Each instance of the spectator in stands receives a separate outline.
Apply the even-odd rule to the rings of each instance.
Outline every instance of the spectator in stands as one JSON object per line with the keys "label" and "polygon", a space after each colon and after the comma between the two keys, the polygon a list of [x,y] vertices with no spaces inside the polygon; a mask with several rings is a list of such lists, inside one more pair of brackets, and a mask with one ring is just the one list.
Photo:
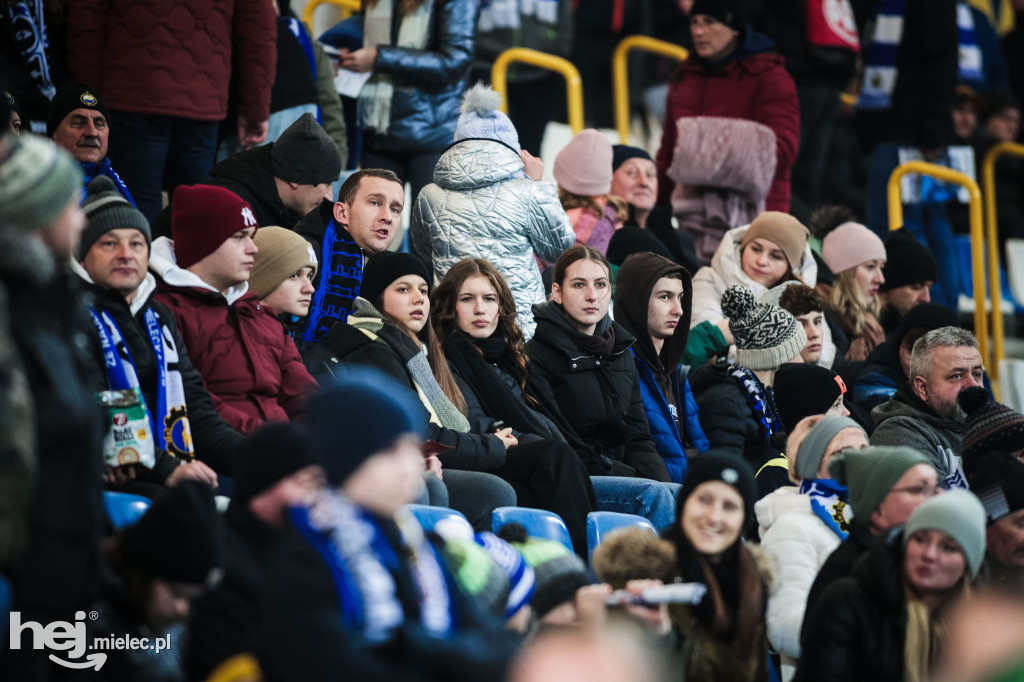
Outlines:
{"label": "spectator in stands", "polygon": [[966,415],[966,426],[963,438],[963,450],[964,470],[969,476],[977,464],[986,454],[1011,458],[1024,462],[1024,415],[1005,405],[995,402],[984,387],[978,386],[963,390],[957,399]]}
{"label": "spectator in stands", "polygon": [[[20,135],[23,125],[22,114],[20,104],[15,98],[13,94],[8,91],[4,91],[3,96],[10,110],[8,119],[10,132],[16,135]],[[2,124],[3,120],[0,120],[0,124]]]}
{"label": "spectator in stands", "polygon": [[507,451],[519,443],[509,426],[483,431],[473,428],[466,416],[466,402],[453,377],[430,321],[429,274],[421,261],[411,254],[386,252],[374,256],[365,266],[360,292],[346,324],[334,324],[324,342],[344,366],[369,365],[390,374],[410,393],[419,396],[418,406],[414,413],[417,427],[431,440],[451,448],[439,453],[444,473],[442,479],[448,489],[450,505],[462,512],[478,530],[489,530],[492,510],[500,506],[515,506],[515,490],[499,476],[519,478],[529,472],[515,472]]}
{"label": "spectator in stands", "polygon": [[766,212],[756,217],[751,224],[728,231],[722,239],[709,266],[702,267],[693,278],[694,306],[689,325],[694,328],[716,326],[722,337],[720,342],[713,330],[708,329],[712,342],[708,348],[709,354],[699,360],[691,350],[696,365],[713,355],[724,356],[734,341],[729,330],[729,320],[722,310],[722,296],[730,286],[741,286],[750,291],[755,298],[760,298],[770,289],[784,282],[799,280],[810,286],[815,286],[817,267],[807,241],[808,230],[791,216],[777,212]]}
{"label": "spectator in stands", "polygon": [[966,420],[964,411],[957,401],[958,394],[969,387],[982,385],[984,371],[977,340],[971,332],[957,327],[944,327],[927,333],[914,344],[907,381],[901,386],[890,400],[875,408],[871,414],[877,426],[871,437],[872,445],[909,446],[927,455],[947,487],[966,487],[961,464],[962,439]]}
{"label": "spectator in stands", "polygon": [[851,416],[844,399],[848,390],[840,376],[831,370],[817,365],[806,363],[784,363],[776,372],[773,387],[780,418],[785,432],[791,434],[797,423],[809,416],[821,414],[831,414],[846,417]]}
{"label": "spectator in stands", "polygon": [[619,197],[611,195],[613,147],[604,135],[595,129],[586,129],[575,136],[556,156],[553,173],[558,185],[559,198],[570,219],[576,238],[576,244],[590,246],[604,255],[607,251],[609,241],[617,229],[621,228],[627,214],[625,201]]}
{"label": "spectator in stands", "polygon": [[884,283],[880,286],[878,295],[882,305],[878,321],[887,335],[898,327],[902,319],[917,305],[931,302],[930,290],[938,279],[936,263],[929,250],[904,227],[889,233],[888,240],[885,245],[886,259],[883,269]]}
{"label": "spectator in stands", "polygon": [[668,611],[686,652],[687,679],[752,681],[768,679],[765,628],[766,589],[761,567],[742,540],[745,529],[753,518],[754,492],[753,472],[744,461],[730,456],[706,454],[695,459],[677,502],[676,521],[667,536],[675,546],[678,576],[681,581],[703,583],[709,588],[704,600],[697,606],[672,605]]}
{"label": "spectator in stands", "polygon": [[102,6],[77,2],[68,9],[68,24],[76,28],[68,37],[68,62],[75,77],[96,87],[112,113],[112,126],[118,129],[111,148],[112,160],[123,173],[143,213],[151,222],[162,209],[161,189],[172,194],[177,185],[203,182],[214,163],[219,122],[227,116],[231,74],[237,68],[239,101],[237,119],[239,137],[245,149],[263,143],[266,133],[276,53],[276,33],[272,5],[266,2],[237,4],[210,15],[208,5],[192,0],[178,4],[170,16],[161,1],[117,2]]}
{"label": "spectator in stands", "polygon": [[653,440],[668,469],[673,482],[682,483],[685,479],[689,457],[708,450],[710,446],[700,424],[698,410],[687,376],[688,368],[680,365],[686,348],[689,331],[688,318],[692,309],[692,285],[685,269],[669,260],[651,253],[641,253],[629,256],[620,268],[617,278],[614,309],[616,321],[637,340],[629,351],[635,364],[640,382],[641,397]]}
{"label": "spectator in stands", "polygon": [[156,299],[174,313],[179,331],[196,369],[203,377],[218,412],[233,429],[247,434],[268,421],[286,421],[302,413],[304,402],[318,386],[304,366],[293,341],[271,311],[262,307],[247,285],[257,249],[251,240],[258,226],[248,203],[222,187],[198,185],[184,188],[176,194],[173,224],[173,242],[164,237],[156,240],[151,248],[150,267],[158,278]]}
{"label": "spectator in stands", "polygon": [[960,326],[959,317],[952,311],[936,303],[924,303],[916,306],[904,316],[899,325],[887,340],[872,350],[865,362],[853,390],[853,402],[862,410],[870,411],[894,396],[897,391],[908,379],[914,343],[928,332],[939,328]]}
{"label": "spectator in stands", "polygon": [[[1021,127],[1022,107],[1016,95],[1004,89],[993,89],[980,97],[980,105],[978,134],[975,139],[975,161],[980,172],[986,154],[996,144],[1003,142],[1018,142]],[[1004,155],[996,164],[995,171],[999,245],[1004,248],[1006,238],[1024,239],[1024,189],[1024,165],[1018,157]]]}
{"label": "spectator in stands", "polygon": [[984,457],[970,477],[971,486],[985,506],[988,525],[986,535],[987,554],[978,579],[982,582],[1008,588],[1018,594],[1024,594],[1024,464],[1017,460],[996,454]]}
{"label": "spectator in stands", "polygon": [[803,422],[814,420],[814,424],[798,448],[787,446],[790,480],[799,487],[784,485],[754,504],[762,547],[775,562],[775,579],[770,586],[766,617],[768,642],[782,656],[782,667],[793,666],[800,657],[800,629],[804,618],[807,595],[822,564],[848,535],[852,513],[847,502],[847,489],[833,480],[828,470],[829,463],[835,455],[847,448],[860,449],[868,445],[867,435],[861,427],[846,416],[806,417]]}
{"label": "spectator in stands", "polygon": [[757,471],[767,462],[779,456],[781,445],[773,444],[772,437],[785,431],[772,391],[776,370],[786,362],[800,362],[800,352],[807,343],[803,329],[789,313],[776,306],[758,304],[748,290],[736,285],[727,289],[721,301],[736,343],[736,362],[724,360],[714,365],[706,365],[693,372],[691,382],[701,417],[701,424],[712,446],[744,459]]}
{"label": "spectator in stands", "polygon": [[[223,531],[210,488],[197,480],[183,483],[147,511],[138,522],[104,544],[105,563],[97,618],[90,624],[94,635],[112,640],[119,638],[149,638],[150,646],[145,648],[109,647],[103,675],[115,679],[144,679],[169,680],[184,679],[182,643],[187,640],[185,627],[192,605],[215,581],[223,560]],[[157,652],[153,639],[169,637],[170,647]]]}
{"label": "spectator in stands", "polygon": [[401,506],[416,499],[423,463],[419,437],[421,404],[403,386],[379,371],[357,370],[310,401],[309,422],[316,453],[325,471],[328,485],[308,510],[293,509],[287,535],[271,557],[265,575],[260,664],[269,679],[288,680],[328,679],[341,670],[357,679],[404,680],[500,680],[515,648],[511,635],[503,632],[500,620],[486,616],[456,584],[433,542]]}
{"label": "spectator in stands", "polygon": [[308,319],[303,327],[302,338],[309,343],[321,343],[333,323],[345,321],[360,290],[363,268],[366,259],[389,249],[400,227],[404,200],[403,182],[389,170],[371,168],[358,171],[349,177],[340,188],[337,203],[324,202],[295,226],[295,231],[310,242],[319,261],[318,277],[314,283],[315,291]]}
{"label": "spectator in stands", "polygon": [[[0,295],[4,300],[0,323],[11,341],[5,339],[2,384],[5,400],[2,421],[21,416],[24,420],[2,434],[3,526],[13,530],[2,572],[11,581],[12,609],[21,613],[22,623],[66,620],[78,610],[89,611],[96,595],[101,517],[99,501],[102,478],[100,415],[83,379],[81,356],[72,342],[85,314],[71,274],[66,267],[86,221],[80,207],[82,177],[77,163],[63,150],[37,136],[27,134],[20,137],[6,136],[7,154],[0,164]],[[26,637],[21,648],[0,651],[0,668],[13,679],[55,679],[55,669],[43,650],[32,649]]]}
{"label": "spectator in stands", "polygon": [[[823,323],[824,319],[825,299],[817,289],[802,283],[786,282],[779,286],[784,288],[778,299],[778,306],[789,312],[802,324],[807,340],[807,344],[801,354],[802,360],[806,363],[830,367],[835,354],[835,346],[830,339],[826,339],[826,327]],[[767,302],[767,296],[761,302]]]}
{"label": "spectator in stands", "polygon": [[646,229],[657,238],[668,251],[671,259],[691,272],[696,272],[698,268],[692,234],[676,229],[672,222],[671,208],[666,205],[655,205],[658,194],[658,179],[656,165],[648,152],[641,148],[614,144],[612,164],[613,173],[610,193],[627,201],[628,215],[623,224],[623,228],[637,227]]}
{"label": "spectator in stands", "polygon": [[379,0],[367,5],[363,21],[363,48],[343,52],[340,62],[342,68],[372,75],[359,94],[360,124],[363,131],[362,167],[388,169],[411,183],[411,201],[416,200],[421,189],[430,182],[437,161],[454,136],[460,102],[466,89],[479,7],[477,0],[440,0],[436,2]]}
{"label": "spectator in stands", "polygon": [[135,201],[122,179],[113,168],[107,155],[110,131],[110,114],[105,104],[94,89],[83,83],[69,82],[59,87],[51,103],[47,125],[47,136],[70,153],[81,165],[84,176],[83,195],[88,198],[88,186],[92,179],[101,175],[109,177],[115,184],[119,193],[134,207]]}
{"label": "spectator in stands", "polygon": [[951,113],[954,103],[957,84],[959,43],[955,0],[909,0],[901,4],[873,3],[868,18],[858,17],[859,28],[871,27],[863,40],[864,70],[863,84],[857,104],[857,119],[862,145],[872,150],[864,222],[876,234],[884,237],[888,226],[887,201],[887,183],[892,171],[899,163],[900,147],[918,148],[926,161],[935,161],[954,138]]}
{"label": "spectator in stands", "polygon": [[726,230],[746,224],[765,210],[788,213],[790,202],[790,168],[796,157],[800,132],[799,107],[795,86],[770,40],[745,25],[740,0],[697,0],[690,11],[690,26],[694,41],[694,53],[680,65],[670,84],[662,137],[656,158],[658,173],[658,205],[671,203],[682,227],[694,233],[698,262],[709,264]]}
{"label": "spectator in stands", "polygon": [[464,258],[487,258],[509,282],[515,297],[518,319],[527,340],[532,337],[535,327],[531,305],[545,301],[545,289],[534,253],[544,261],[553,262],[576,241],[571,224],[560,203],[555,187],[542,179],[543,165],[540,159],[521,149],[516,130],[507,116],[500,111],[500,96],[487,86],[478,83],[466,93],[455,135],[455,143],[441,157],[434,171],[434,182],[427,186],[416,201],[410,228],[412,251],[432,267],[433,277],[439,282],[454,264]]}
{"label": "spectator in stands", "polygon": [[[73,270],[84,280],[94,302],[90,312],[91,320],[83,330],[88,339],[91,363],[87,376],[92,392],[139,389],[141,401],[150,422],[150,434],[155,446],[156,462],[151,471],[137,464],[107,467],[104,477],[107,484],[131,489],[135,480],[171,486],[184,479],[197,479],[217,488],[217,471],[228,474],[231,470],[228,454],[241,438],[215,411],[201,374],[193,367],[171,311],[152,298],[156,288],[156,278],[148,272],[150,228],[143,215],[122,198],[111,180],[99,176],[91,184],[90,198],[82,205],[88,221],[77,247]],[[135,490],[152,498],[153,491]],[[155,338],[161,341],[159,348],[153,345]]]}
{"label": "spectator in stands", "polygon": [[[870,447],[859,450],[849,450],[834,456],[828,471],[837,483],[848,488],[848,502],[855,516],[848,524],[849,535],[822,565],[807,596],[806,614],[811,614],[827,587],[839,579],[851,575],[855,565],[876,541],[892,528],[903,525],[913,510],[926,500],[939,492],[936,471],[923,454],[906,447]],[[803,652],[808,652],[808,622],[805,617],[800,639]]]}
{"label": "spectator in stands", "polygon": [[219,664],[235,655],[258,650],[263,613],[262,586],[265,568],[289,522],[292,507],[308,508],[324,485],[324,476],[309,435],[305,430],[290,424],[271,424],[246,437],[234,452],[234,487],[227,511],[224,515],[223,578],[194,604],[189,624],[189,636],[183,656],[189,679],[206,679]]}
{"label": "spectator in stands", "polygon": [[538,325],[537,333],[527,346],[532,378],[537,382],[537,399],[549,409],[563,427],[563,434],[581,455],[591,476],[632,476],[665,482],[672,481],[665,463],[652,441],[642,402],[640,384],[635,365],[627,351],[635,338],[607,314],[611,300],[610,269],[605,257],[592,247],[577,245],[564,253],[555,265],[551,301],[533,306]]}
{"label": "spectator in stands", "polygon": [[[341,169],[341,158],[335,144],[312,115],[307,113],[292,124],[273,142],[240,152],[215,165],[202,184],[227,189],[245,200],[250,206],[259,226],[275,225],[291,229],[305,216],[324,202],[330,203],[332,196],[332,183],[337,180]],[[174,207],[173,202],[153,222],[153,232],[158,237],[171,235]]]}
{"label": "spectator in stands", "polygon": [[650,652],[632,629],[599,628],[586,630],[576,629],[552,629],[542,633],[527,643],[513,665],[509,678],[510,682],[617,682],[626,678],[636,682],[655,682],[663,677]]}
{"label": "spectator in stands", "polygon": [[977,576],[985,553],[985,510],[971,492],[963,490],[936,497],[920,505],[910,516],[903,531],[892,533],[871,548],[868,559],[859,563],[851,576],[837,581],[829,587],[807,617],[805,641],[796,680],[930,679],[943,642],[939,634],[944,631],[948,608],[969,593],[971,581]]}
{"label": "spectator in stands", "polygon": [[883,270],[887,257],[884,242],[866,226],[848,221],[830,231],[822,240],[822,259],[835,277],[831,286],[820,282],[817,286],[826,299],[827,308],[825,318],[836,346],[836,357],[833,366],[848,383],[854,383],[860,371],[860,365],[851,365],[865,360],[870,352],[884,340],[884,333],[877,319],[881,304],[878,292],[885,281]]}

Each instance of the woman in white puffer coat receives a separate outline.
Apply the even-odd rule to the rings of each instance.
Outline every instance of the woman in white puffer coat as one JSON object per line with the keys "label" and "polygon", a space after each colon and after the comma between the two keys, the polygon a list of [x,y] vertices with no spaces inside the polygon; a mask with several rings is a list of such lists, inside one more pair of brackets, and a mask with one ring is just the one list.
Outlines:
{"label": "woman in white puffer coat", "polygon": [[782,657],[782,679],[790,679],[800,653],[800,635],[808,594],[818,572],[828,557],[848,534],[847,525],[852,517],[852,511],[846,502],[847,490],[834,481],[828,471],[829,462],[839,452],[848,448],[860,449],[868,445],[867,435],[857,423],[847,417],[831,415],[806,417],[797,424],[786,444],[790,478],[796,485],[779,488],[757,502],[755,508],[762,548],[775,562],[775,580],[771,587],[766,616],[768,641]]}
{"label": "woman in white puffer coat", "polygon": [[542,180],[543,163],[520,147],[516,130],[506,115],[499,111],[500,96],[488,86],[477,84],[466,93],[455,137],[455,143],[445,151],[436,165],[432,183],[423,188],[416,201],[411,218],[410,233],[412,252],[431,264],[435,281],[439,281],[456,262],[466,258],[479,258],[491,261],[507,280],[515,300],[519,323],[527,340],[531,338],[535,328],[531,305],[547,300],[535,254],[546,262],[555,262],[562,252],[575,244],[576,237],[553,184]]}

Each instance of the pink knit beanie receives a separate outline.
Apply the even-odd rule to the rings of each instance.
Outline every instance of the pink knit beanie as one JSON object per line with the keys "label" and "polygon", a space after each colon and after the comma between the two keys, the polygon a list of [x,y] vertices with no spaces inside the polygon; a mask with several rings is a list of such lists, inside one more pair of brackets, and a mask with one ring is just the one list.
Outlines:
{"label": "pink knit beanie", "polygon": [[884,243],[877,235],[864,225],[852,222],[847,222],[834,229],[825,236],[822,242],[822,258],[833,273],[837,274],[866,262],[874,260],[886,261],[887,257]]}
{"label": "pink knit beanie", "polygon": [[600,196],[608,194],[611,190],[613,150],[610,141],[601,133],[594,129],[585,129],[578,134],[557,155],[554,164],[553,174],[560,188],[577,195],[586,196]]}

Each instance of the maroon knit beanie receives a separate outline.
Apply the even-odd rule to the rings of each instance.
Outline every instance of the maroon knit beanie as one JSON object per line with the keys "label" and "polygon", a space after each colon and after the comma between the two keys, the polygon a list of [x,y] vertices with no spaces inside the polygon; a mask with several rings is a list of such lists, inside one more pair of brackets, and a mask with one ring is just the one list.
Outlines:
{"label": "maroon knit beanie", "polygon": [[206,185],[176,187],[173,197],[172,214],[172,233],[175,254],[178,266],[186,269],[218,249],[222,243],[237,232],[249,227],[258,227],[250,205],[238,195],[224,188]]}

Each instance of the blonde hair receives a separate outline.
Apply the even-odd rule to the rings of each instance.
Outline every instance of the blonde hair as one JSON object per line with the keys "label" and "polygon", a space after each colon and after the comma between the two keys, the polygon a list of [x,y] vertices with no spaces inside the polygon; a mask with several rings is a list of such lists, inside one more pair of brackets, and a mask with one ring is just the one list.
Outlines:
{"label": "blonde hair", "polygon": [[827,416],[825,414],[808,416],[800,420],[786,440],[785,448],[788,470],[788,476],[793,483],[800,484],[803,480],[796,471],[797,459],[797,454],[800,447],[808,434],[815,425]]}
{"label": "blonde hair", "polygon": [[[598,197],[579,195],[558,187],[558,196],[563,209],[567,211],[574,208],[583,208],[590,211],[599,219],[604,217],[605,211],[597,200]],[[611,194],[602,196],[614,210],[616,222],[624,222],[628,217],[628,205],[622,198]]]}
{"label": "blonde hair", "polygon": [[950,588],[951,597],[944,602],[942,611],[933,617],[926,604],[922,601],[904,576],[902,580],[906,606],[906,629],[904,647],[904,656],[905,682],[924,682],[930,678],[929,674],[932,662],[944,644],[948,630],[945,618],[946,606],[968,597],[971,590],[966,563],[964,572],[957,584]]}
{"label": "blonde hair", "polygon": [[857,268],[853,267],[836,274],[829,298],[829,305],[833,312],[847,318],[853,322],[853,327],[852,331],[855,336],[860,336],[864,333],[866,324],[866,313],[877,317],[881,308],[881,300],[878,296],[869,304],[856,281]]}

